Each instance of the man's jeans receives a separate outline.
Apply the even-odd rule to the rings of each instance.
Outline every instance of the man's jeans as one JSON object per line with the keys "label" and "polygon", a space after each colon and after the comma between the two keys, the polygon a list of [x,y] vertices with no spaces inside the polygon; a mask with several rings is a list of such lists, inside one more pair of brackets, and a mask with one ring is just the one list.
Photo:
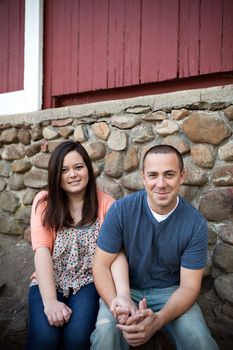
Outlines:
{"label": "man's jeans", "polygon": [[91,283],[81,288],[75,295],[71,294],[68,298],[64,298],[62,294],[58,292],[57,293],[58,300],[64,303],[72,309],[72,314],[68,323],[61,327],[50,326],[44,311],[43,305],[39,289],[37,285],[29,287],[29,333],[26,350],[58,350],[62,348],[64,350],[90,350],[90,336],[94,328],[99,307],[99,296],[93,283]]}
{"label": "man's jeans", "polygon": [[[167,333],[172,342],[178,350],[185,350],[189,349],[194,350],[217,350],[218,347],[215,341],[212,337],[209,330],[206,325],[201,311],[198,305],[195,303],[190,309],[178,318],[165,326],[162,330]],[[91,350],[128,350],[129,346],[124,339],[121,332],[116,327],[117,322],[110,312],[108,308],[102,300],[100,300],[100,308],[96,324],[96,328],[91,336]],[[148,307],[152,309],[155,312],[160,310],[165,304],[177,287],[178,286],[173,287],[159,289],[155,288],[145,289],[141,290],[131,289],[131,295],[133,300],[138,303],[141,299],[146,298]]]}

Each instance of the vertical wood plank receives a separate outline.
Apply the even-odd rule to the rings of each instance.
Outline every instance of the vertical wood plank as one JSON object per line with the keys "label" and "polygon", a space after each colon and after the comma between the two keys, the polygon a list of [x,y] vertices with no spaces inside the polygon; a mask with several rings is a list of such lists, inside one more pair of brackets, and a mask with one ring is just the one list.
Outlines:
{"label": "vertical wood plank", "polygon": [[180,78],[193,76],[198,75],[199,71],[199,64],[200,56],[199,49],[200,31],[199,33],[200,23],[199,13],[200,7],[200,0],[180,0],[179,30],[179,65],[178,69]]}
{"label": "vertical wood plank", "polygon": [[141,81],[142,83],[172,79],[177,77],[177,66],[178,44],[178,0],[142,0],[142,34],[141,57]]}
{"label": "vertical wood plank", "polygon": [[222,48],[222,60],[221,70],[224,71],[232,71],[233,69],[233,1],[231,0],[223,0],[223,32],[222,37],[223,35]]}
{"label": "vertical wood plank", "polygon": [[24,25],[25,7],[24,0],[2,0],[0,3],[0,48],[1,52],[0,61],[0,92],[9,92],[21,90],[23,89],[23,77],[24,73],[23,69],[24,63]]}
{"label": "vertical wood plank", "polygon": [[109,24],[108,47],[108,67],[107,84],[107,88],[111,88],[118,87],[123,85],[123,78],[124,56],[123,54],[124,50],[124,42],[125,30],[124,26],[125,20],[124,15],[125,17],[125,0],[119,0],[117,1],[113,0],[109,0]]}
{"label": "vertical wood plank", "polygon": [[84,1],[86,0],[80,0],[80,12],[79,19],[80,17],[79,34],[79,49],[78,60],[79,78],[78,76],[79,82],[79,86],[78,90],[79,92],[91,90],[93,85],[92,83],[93,79],[93,41],[94,37],[93,30],[94,6],[93,0]]}
{"label": "vertical wood plank", "polygon": [[201,40],[200,43],[200,74],[205,74],[212,73],[220,71],[221,63],[222,36],[222,11],[223,7],[222,4],[222,0],[201,0],[201,12],[200,35]]}
{"label": "vertical wood plank", "polygon": [[141,28],[141,0],[130,0],[126,1],[125,12],[125,19],[126,17],[125,25],[125,29],[124,44],[123,48],[124,52],[123,51],[124,57],[124,64],[123,71],[124,69],[123,82],[123,86],[139,84],[140,80],[139,74],[140,70],[140,42],[141,32],[140,34]]}
{"label": "vertical wood plank", "polygon": [[0,92],[7,92],[8,90],[8,70],[9,68],[8,63],[8,58],[9,40],[7,40],[8,36],[9,16],[9,3],[6,2],[8,1],[0,1],[0,48],[1,52],[0,59]]}
{"label": "vertical wood plank", "polygon": [[93,40],[93,56],[92,65],[93,63],[92,72],[93,72],[92,77],[92,89],[94,90],[105,89],[107,82],[107,62],[108,58],[107,54],[108,54],[107,50],[108,36],[108,13],[109,9],[108,4],[108,0],[94,0],[94,7]]}

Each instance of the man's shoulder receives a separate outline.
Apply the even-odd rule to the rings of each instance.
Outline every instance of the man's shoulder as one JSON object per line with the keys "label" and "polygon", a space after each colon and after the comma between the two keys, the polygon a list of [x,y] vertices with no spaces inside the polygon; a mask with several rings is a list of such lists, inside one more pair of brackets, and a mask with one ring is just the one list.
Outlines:
{"label": "man's shoulder", "polygon": [[116,199],[115,205],[118,206],[132,206],[133,204],[143,200],[145,194],[145,190],[139,190],[139,191],[128,194],[125,196],[117,200]]}
{"label": "man's shoulder", "polygon": [[202,214],[194,205],[189,202],[183,197],[180,197],[179,195],[179,200],[180,208],[184,215],[188,218],[190,215],[199,219],[202,221],[206,221],[206,220]]}

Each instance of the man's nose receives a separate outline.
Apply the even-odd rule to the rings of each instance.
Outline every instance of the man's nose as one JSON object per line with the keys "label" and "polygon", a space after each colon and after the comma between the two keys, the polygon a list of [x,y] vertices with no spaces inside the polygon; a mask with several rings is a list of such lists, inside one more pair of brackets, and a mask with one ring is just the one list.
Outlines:
{"label": "man's nose", "polygon": [[165,180],[163,176],[159,176],[157,179],[157,187],[165,187]]}

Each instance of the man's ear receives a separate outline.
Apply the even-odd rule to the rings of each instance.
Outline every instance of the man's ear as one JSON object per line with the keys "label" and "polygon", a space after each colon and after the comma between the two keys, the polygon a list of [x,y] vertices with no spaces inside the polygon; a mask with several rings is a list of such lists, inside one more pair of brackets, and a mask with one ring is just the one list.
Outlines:
{"label": "man's ear", "polygon": [[184,168],[180,175],[180,184],[183,184],[185,179],[186,172]]}
{"label": "man's ear", "polygon": [[145,177],[143,169],[141,172],[141,177],[143,184],[144,186],[145,184]]}

